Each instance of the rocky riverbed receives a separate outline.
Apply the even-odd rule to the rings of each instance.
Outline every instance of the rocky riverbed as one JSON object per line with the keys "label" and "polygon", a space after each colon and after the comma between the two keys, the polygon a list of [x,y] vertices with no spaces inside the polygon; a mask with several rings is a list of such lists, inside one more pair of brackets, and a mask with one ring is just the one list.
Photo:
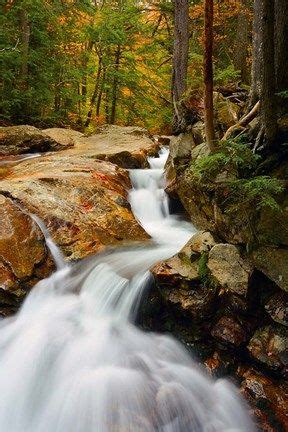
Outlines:
{"label": "rocky riverbed", "polygon": [[[234,380],[250,403],[260,430],[270,432],[287,431],[287,288],[288,258],[286,244],[287,209],[283,198],[283,212],[281,221],[268,223],[264,213],[258,227],[258,232],[273,232],[275,242],[261,245],[249,255],[245,247],[247,228],[238,214],[228,219],[220,205],[193,184],[187,165],[191,159],[206,151],[201,139],[201,124],[190,136],[173,139],[170,145],[170,156],[166,169],[168,182],[167,191],[176,201],[181,203],[199,231],[178,254],[156,265],[152,270],[155,280],[155,285],[143,307],[139,324],[148,329],[171,333],[181,339],[213,377],[229,377]],[[57,128],[41,131],[28,125],[0,129],[0,193],[1,211],[0,264],[0,314],[5,317],[16,311],[27,293],[37,282],[53,272],[54,264],[45,244],[44,235],[30,215],[35,214],[44,221],[53,239],[68,260],[78,260],[93,254],[110,245],[120,245],[133,241],[148,241],[149,237],[133,216],[127,198],[127,193],[131,186],[127,168],[143,168],[147,166],[147,155],[156,155],[159,145],[142,128],[107,127],[88,137],[79,132]]]}

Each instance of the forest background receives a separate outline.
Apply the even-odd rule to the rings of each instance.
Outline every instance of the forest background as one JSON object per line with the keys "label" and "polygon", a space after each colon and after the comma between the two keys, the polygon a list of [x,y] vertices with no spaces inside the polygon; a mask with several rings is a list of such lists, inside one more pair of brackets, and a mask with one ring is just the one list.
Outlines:
{"label": "forest background", "polygon": [[[103,124],[139,125],[147,128],[154,133],[171,133],[173,110],[171,87],[172,80],[174,31],[174,6],[172,1],[148,1],[126,0],[113,1],[65,0],[2,0],[1,26],[3,33],[1,37],[0,52],[2,59],[0,121],[1,125],[30,123],[39,127],[66,126],[87,131]],[[214,2],[214,47],[213,56],[215,89],[234,86],[248,89],[251,74],[253,2],[249,0],[223,0]],[[187,87],[183,97],[190,110],[197,112],[202,109],[203,81],[203,53],[204,1],[189,0],[189,54]]]}

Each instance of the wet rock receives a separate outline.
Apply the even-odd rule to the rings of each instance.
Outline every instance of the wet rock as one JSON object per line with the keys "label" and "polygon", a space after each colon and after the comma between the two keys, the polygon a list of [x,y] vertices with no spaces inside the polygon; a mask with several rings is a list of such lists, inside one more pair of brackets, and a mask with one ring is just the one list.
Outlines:
{"label": "wet rock", "polygon": [[[25,214],[14,204],[12,200],[0,194],[1,214],[0,239],[0,258],[2,261],[2,277],[4,281],[2,288],[6,287],[9,289],[13,284],[13,278],[24,279],[32,276],[35,266],[43,260],[46,254],[42,233],[29,216]],[[13,276],[11,278],[11,272]]]}
{"label": "wet rock", "polygon": [[[127,191],[131,186],[128,173],[108,162],[101,161],[65,150],[65,152],[49,154],[33,160],[27,160],[14,167],[10,175],[1,182],[0,190],[19,202],[28,212],[33,213],[43,219],[54,240],[62,249],[65,255],[73,259],[79,259],[96,252],[106,245],[118,243],[123,240],[140,240],[147,239],[147,235],[137,222],[127,205],[123,206],[123,202],[127,202]],[[23,261],[30,261],[29,253]],[[34,265],[30,264],[30,271]]]}
{"label": "wet rock", "polygon": [[287,327],[288,327],[288,297],[286,293],[284,292],[278,292],[272,296],[266,304],[265,307],[266,310],[270,316],[274,321]]}
{"label": "wet rock", "polygon": [[241,391],[250,403],[253,408],[254,415],[261,431],[273,432],[284,431],[288,429],[288,390],[287,385],[274,380],[252,369],[248,369],[243,375],[244,379],[241,385]]}
{"label": "wet rock", "polygon": [[288,249],[284,248],[280,248],[262,246],[253,252],[252,257],[253,262],[256,268],[265,274],[269,278],[273,281],[282,289],[288,292]]}
{"label": "wet rock", "polygon": [[1,220],[0,231],[0,316],[8,316],[17,311],[24,297],[37,282],[45,277],[48,277],[55,269],[54,263],[46,248],[44,238],[40,230],[31,217],[23,212],[10,198],[0,195],[0,216]]}
{"label": "wet rock", "polygon": [[241,345],[246,342],[247,336],[245,330],[242,325],[238,322],[236,318],[228,316],[224,316],[220,318],[220,319],[212,329],[211,333],[213,337],[225,343],[231,344],[237,347]]}
{"label": "wet rock", "polygon": [[16,155],[26,153],[45,152],[57,150],[60,150],[66,147],[66,146],[57,141],[50,136],[46,134],[42,131],[32,126],[24,125],[19,126],[5,127],[0,128],[0,156],[11,155]]}
{"label": "wet rock", "polygon": [[274,326],[270,325],[260,329],[256,330],[248,345],[248,349],[252,357],[272,369],[280,372],[284,374],[287,373],[288,357],[288,337],[286,327],[278,326]]}
{"label": "wet rock", "polygon": [[242,259],[236,246],[229,244],[216,244],[209,253],[207,266],[210,271],[212,276],[220,286],[233,293],[246,296],[248,288],[249,279],[251,275],[252,270],[248,263]]}

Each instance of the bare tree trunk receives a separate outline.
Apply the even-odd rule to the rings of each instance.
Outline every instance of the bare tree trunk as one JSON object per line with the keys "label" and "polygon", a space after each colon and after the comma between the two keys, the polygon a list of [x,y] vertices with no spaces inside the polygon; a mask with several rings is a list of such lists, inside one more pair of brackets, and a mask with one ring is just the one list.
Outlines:
{"label": "bare tree trunk", "polygon": [[24,89],[27,89],[28,85],[28,64],[29,54],[30,32],[30,26],[29,19],[27,11],[23,8],[21,8],[19,12],[20,17],[21,37],[21,52],[22,56],[21,67],[21,82]]}
{"label": "bare tree trunk", "polygon": [[96,116],[99,117],[100,113],[102,99],[104,88],[106,76],[106,67],[103,68],[102,79],[101,86],[99,91],[96,106]]}
{"label": "bare tree trunk", "polygon": [[173,0],[174,8],[174,36],[173,59],[172,88],[172,98],[174,110],[173,115],[173,132],[176,133],[184,132],[187,126],[185,117],[186,111],[182,99],[185,93],[186,89],[188,62],[189,40],[189,11],[188,0]]}
{"label": "bare tree trunk", "polygon": [[[275,59],[276,81],[276,92],[280,93],[288,89],[288,48],[287,44],[288,38],[288,2],[281,0],[275,0]],[[288,113],[288,102],[287,98],[280,97],[278,104],[280,114],[284,114]]]}
{"label": "bare tree trunk", "polygon": [[260,97],[260,86],[262,71],[262,49],[260,29],[261,27],[261,4],[259,0],[255,0],[254,3],[253,26],[253,45],[252,68],[252,74],[251,81],[252,81],[248,111],[253,107]]}
{"label": "bare tree trunk", "polygon": [[99,57],[98,67],[97,74],[95,82],[94,90],[91,98],[89,111],[88,112],[85,124],[85,127],[88,127],[90,123],[92,116],[93,110],[97,96],[99,91],[99,87],[102,69],[102,57]]}
{"label": "bare tree trunk", "polygon": [[242,82],[246,83],[250,83],[251,80],[250,69],[247,63],[248,55],[249,38],[250,28],[250,24],[248,16],[248,11],[250,0],[241,0],[241,9],[239,15],[238,14],[236,37],[234,51],[234,65],[236,70],[240,71],[241,77]]}
{"label": "bare tree trunk", "polygon": [[116,107],[117,103],[118,85],[118,74],[120,65],[121,51],[121,47],[118,43],[115,55],[115,61],[114,70],[115,72],[113,81],[112,92],[112,100],[111,109],[110,124],[114,124],[116,120]]}
{"label": "bare tree trunk", "polygon": [[215,151],[215,134],[213,116],[213,19],[214,9],[213,0],[205,0],[205,14],[204,47],[205,50],[204,55],[204,82],[205,86],[204,97],[204,115],[205,125],[206,141],[210,151]]}
{"label": "bare tree trunk", "polygon": [[274,6],[274,0],[262,0],[261,29],[262,53],[262,71],[263,73],[261,81],[261,88],[260,109],[262,121],[262,125],[264,129],[266,145],[271,148],[275,142],[277,131],[277,112],[276,97],[275,60],[274,33],[274,19],[275,15]]}

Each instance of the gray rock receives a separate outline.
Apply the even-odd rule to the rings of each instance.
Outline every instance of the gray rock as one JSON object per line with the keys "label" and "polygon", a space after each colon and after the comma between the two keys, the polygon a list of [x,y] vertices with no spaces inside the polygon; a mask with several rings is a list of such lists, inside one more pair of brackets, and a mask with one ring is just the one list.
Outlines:
{"label": "gray rock", "polygon": [[218,283],[222,287],[228,291],[241,295],[246,296],[248,288],[249,279],[252,272],[251,268],[247,262],[243,260],[236,246],[229,244],[216,244],[209,253],[207,266],[210,271],[212,276]]}

